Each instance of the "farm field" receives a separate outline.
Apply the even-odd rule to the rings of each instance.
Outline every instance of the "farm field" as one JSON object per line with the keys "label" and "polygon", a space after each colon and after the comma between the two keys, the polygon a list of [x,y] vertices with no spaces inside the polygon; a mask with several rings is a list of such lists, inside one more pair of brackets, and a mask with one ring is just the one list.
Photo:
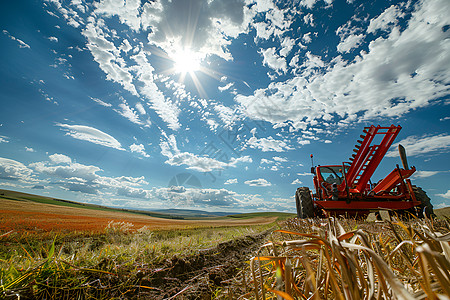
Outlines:
{"label": "farm field", "polygon": [[23,194],[8,194],[2,190],[0,240],[0,297],[11,299],[45,298],[50,299],[108,299],[112,298],[177,299],[279,299],[434,299],[450,296],[450,261],[450,229],[447,209],[437,210],[438,220],[395,220],[379,222],[351,219],[316,219],[298,220],[289,214],[275,213],[244,214],[196,220],[168,219],[96,206],[85,206],[72,202],[61,202],[54,199]]}
{"label": "farm field", "polygon": [[124,222],[136,229],[146,226],[152,230],[159,230],[182,229],[204,227],[233,226],[240,226],[261,225],[273,223],[281,214],[276,215],[266,214],[234,215],[230,217],[204,218],[197,220],[184,220],[177,218],[173,218],[169,215],[157,214],[159,217],[148,216],[148,212],[125,211],[97,206],[80,205],[74,202],[64,202],[48,198],[1,190],[0,201],[0,230],[6,232],[10,230],[38,232],[63,231],[102,232],[111,221],[117,223]]}
{"label": "farm field", "polygon": [[[62,297],[102,298],[139,296],[161,299],[175,295],[183,289],[186,281],[195,286],[187,294],[193,295],[213,292],[214,286],[219,286],[221,281],[230,279],[238,267],[244,267],[245,263],[265,240],[266,236],[277,227],[276,221],[292,216],[292,214],[272,213],[244,214],[194,220],[172,219],[170,215],[158,214],[158,217],[150,216],[151,212],[125,211],[64,201],[33,195],[0,190],[0,272],[2,283],[0,290],[2,296],[13,297],[58,299]],[[215,278],[216,285],[209,283],[209,278]]]}
{"label": "farm field", "polygon": [[416,219],[370,222],[351,219],[338,219],[334,218],[322,219],[301,219],[293,218],[286,221],[280,230],[275,230],[270,240],[266,242],[250,260],[248,267],[235,277],[231,285],[220,293],[219,299],[289,299],[447,299],[450,295],[450,228],[449,219],[421,220]]}

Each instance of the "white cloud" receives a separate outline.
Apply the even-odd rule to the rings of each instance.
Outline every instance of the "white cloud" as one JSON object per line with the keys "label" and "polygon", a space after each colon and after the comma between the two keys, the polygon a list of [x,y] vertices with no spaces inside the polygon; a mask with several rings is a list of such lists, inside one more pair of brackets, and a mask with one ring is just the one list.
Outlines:
{"label": "white cloud", "polygon": [[448,199],[450,199],[450,191],[449,189],[446,193],[442,194],[436,194],[436,196],[438,196]]}
{"label": "white cloud", "polygon": [[258,138],[255,136],[256,130],[252,128],[251,133],[254,135],[249,139],[247,141],[247,145],[252,148],[256,149],[260,149],[264,152],[274,151],[279,152],[284,152],[288,150],[293,150],[293,148],[288,145],[285,141],[274,139],[274,138],[270,136],[266,138]]}
{"label": "white cloud", "polygon": [[308,172],[304,172],[302,173],[297,173],[297,175],[302,176],[312,176],[313,174]]}
{"label": "white cloud", "polygon": [[20,162],[10,159],[0,157],[0,179],[13,180],[18,180],[23,181],[29,179],[29,177],[32,173],[32,170],[28,168],[23,164]]}
{"label": "white cloud", "polygon": [[210,172],[214,170],[222,170],[227,167],[235,167],[238,163],[243,162],[252,162],[252,159],[248,156],[243,156],[236,158],[232,158],[228,161],[222,161],[206,156],[199,156],[195,154],[188,152],[182,152],[178,149],[175,136],[171,135],[167,136],[168,135],[163,134],[164,138],[163,137],[160,144],[161,150],[161,154],[169,158],[165,163],[176,166],[187,165],[187,169],[195,170],[201,172]]}
{"label": "white cloud", "polygon": [[51,162],[55,164],[70,164],[72,163],[72,159],[69,157],[65,155],[61,154],[56,154],[56,153],[54,154],[49,156]]}
{"label": "white cloud", "polygon": [[450,205],[444,202],[443,202],[441,203],[440,203],[436,205],[434,205],[434,207],[440,209],[438,208],[442,208],[449,207]]}
{"label": "white cloud", "polygon": [[36,152],[33,148],[29,147],[25,147],[25,150],[28,152]]}
{"label": "white cloud", "polygon": [[[49,2],[53,3],[66,20],[69,25],[74,27],[77,28],[81,26],[85,22],[81,19],[76,10],[68,6],[64,7],[62,7],[61,0],[49,0]],[[85,13],[85,8],[80,2],[79,4],[74,6],[83,13]]]}
{"label": "white cloud", "polygon": [[304,34],[302,38],[302,41],[306,44],[308,44],[312,42],[311,34],[313,33],[309,32],[305,34]]}
{"label": "white cloud", "polygon": [[96,8],[95,13],[100,15],[113,16],[118,16],[121,22],[127,25],[132,29],[138,32],[141,26],[141,21],[139,15],[140,1],[133,0],[129,1],[113,1],[107,0],[105,1],[101,1],[98,3],[96,3]]}
{"label": "white cloud", "polygon": [[447,24],[447,16],[444,11],[450,11],[450,2],[443,0],[419,2],[415,7],[416,9],[403,32],[395,28],[385,37],[380,37],[370,43],[367,52],[361,52],[360,56],[350,62],[338,57],[330,62],[325,62],[310,53],[296,71],[298,75],[283,82],[271,82],[267,88],[254,91],[253,95],[237,95],[234,100],[240,104],[244,114],[252,119],[268,121],[278,126],[290,120],[293,127],[297,129],[304,129],[330,115],[337,114],[341,121],[348,122],[355,120],[358,115],[359,121],[382,117],[396,117],[418,108],[427,106],[435,100],[448,95],[448,87],[450,75],[450,58],[448,34],[441,29]]}
{"label": "white cloud", "polygon": [[404,12],[403,14],[396,6],[393,5],[387,9],[381,14],[377,17],[371,20],[367,30],[367,32],[371,33],[375,33],[377,30],[381,30],[385,31],[389,28],[394,26],[398,23],[398,19],[404,16]]}
{"label": "white cloud", "polygon": [[433,176],[441,172],[442,171],[416,171],[413,175],[414,178],[425,178]]}
{"label": "white cloud", "polygon": [[76,139],[87,141],[93,143],[112,148],[119,150],[124,150],[119,142],[113,137],[95,128],[87,126],[79,125],[73,125],[63,124],[57,123],[56,125],[62,128],[62,130],[66,131],[66,135],[70,136]]}
{"label": "white cloud", "polygon": [[303,15],[303,20],[306,25],[309,25],[313,27],[315,26],[314,23],[314,18],[313,14],[309,13],[304,16]]}
{"label": "white cloud", "polygon": [[131,152],[135,152],[140,154],[145,157],[150,157],[150,155],[145,152],[145,148],[144,145],[140,144],[137,144],[133,143],[130,147]]}
{"label": "white cloud", "polygon": [[151,197],[151,191],[146,189],[133,187],[129,186],[124,186],[117,189],[117,194],[120,196],[124,196],[132,198],[145,199],[150,199]]}
{"label": "white cloud", "polygon": [[344,53],[348,53],[351,50],[358,47],[361,43],[364,37],[364,35],[363,34],[360,34],[356,35],[350,35],[348,36],[338,44],[337,48],[338,52]]}
{"label": "white cloud", "polygon": [[189,169],[195,170],[201,172],[210,172],[214,170],[221,170],[227,167],[235,167],[238,162],[249,162],[252,160],[247,156],[237,158],[233,158],[228,162],[224,162],[211,158],[204,156],[199,156],[192,153],[186,152],[180,152],[170,157],[166,162],[167,164],[179,166],[183,165],[187,165]]}
{"label": "white cloud", "polygon": [[119,108],[121,109],[114,109],[115,111],[121,115],[126,118],[133,123],[140,125],[142,125],[143,124],[139,118],[139,117],[133,108],[129,107],[127,103],[124,100],[124,102],[119,104]]}
{"label": "white cloud", "polygon": [[[249,206],[253,204],[248,200],[248,196],[244,194],[241,195],[226,189],[200,189],[180,187],[171,187],[169,188],[154,188],[149,192],[148,197],[154,199],[160,199],[166,207],[171,206],[181,208],[194,208],[199,207],[203,208],[208,207],[239,208],[245,206]],[[259,203],[255,203],[256,207]]]}
{"label": "white cloud", "polygon": [[[240,34],[247,31],[251,19],[256,12],[247,8],[243,2],[235,0],[226,2],[218,1],[171,1],[163,0],[146,3],[142,6],[141,23],[142,29],[148,32],[152,32],[148,36],[149,43],[161,48],[170,56],[182,48],[187,48],[197,53],[203,58],[209,55],[216,55],[226,60],[231,60],[232,56],[226,47],[230,44],[230,38],[235,38]],[[170,24],[165,20],[171,20]]]}
{"label": "white cloud", "polygon": [[450,148],[450,135],[444,134],[433,136],[427,136],[427,135],[419,137],[417,136],[411,136],[404,139],[392,146],[390,151],[388,152],[386,156],[391,157],[395,157],[399,156],[397,148],[398,148],[399,143],[405,147],[408,156],[416,156],[429,153],[444,152],[448,151]]}
{"label": "white cloud", "polygon": [[90,194],[100,194],[104,190],[116,190],[119,195],[119,189],[124,189],[141,185],[149,184],[145,180],[143,176],[139,177],[128,177],[124,176],[118,177],[108,177],[99,175],[98,173],[103,171],[98,167],[93,165],[85,165],[75,162],[68,156],[61,154],[54,154],[49,156],[50,161],[34,162],[28,166],[38,172],[51,177],[50,185],[59,187],[66,190]]}
{"label": "white cloud", "polygon": [[21,40],[11,35],[7,30],[3,30],[3,33],[9,37],[11,39],[19,43],[19,47],[22,48],[30,48],[30,46]]}
{"label": "white cloud", "polygon": [[279,152],[284,152],[288,150],[293,150],[293,148],[289,147],[287,143],[281,140],[277,140],[270,136],[266,138],[258,138],[254,136],[247,141],[247,143],[251,148],[260,149],[264,152],[274,151]]}
{"label": "white cloud", "polygon": [[56,37],[50,36],[52,37],[47,38],[51,41],[54,42],[58,42],[58,38]]}
{"label": "white cloud", "polygon": [[275,52],[275,48],[273,47],[271,48],[265,49],[261,49],[260,53],[263,55],[263,64],[266,65],[277,72],[278,73],[285,73],[287,69],[287,66],[285,58],[281,57],[277,54]]}
{"label": "white cloud", "polygon": [[292,49],[295,44],[295,40],[291,38],[287,37],[284,37],[281,43],[282,48],[279,53],[280,53],[280,55],[284,57],[288,56],[288,55]]}
{"label": "white cloud", "polygon": [[256,30],[256,35],[257,39],[262,39],[267,40],[273,35],[275,28],[266,23],[262,22],[255,22],[257,23],[253,23],[253,26]]}
{"label": "white cloud", "polygon": [[71,182],[77,182],[80,184],[93,181],[99,176],[95,173],[102,170],[98,167],[94,166],[89,166],[77,163],[72,163],[72,162],[64,164],[61,163],[57,165],[51,165],[45,162],[37,162],[29,165],[38,172],[57,177],[65,179],[70,179]]}
{"label": "white cloud", "polygon": [[219,86],[218,88],[220,92],[222,92],[231,88],[234,84],[235,83],[231,82],[226,85],[222,87],[223,86]]}
{"label": "white cloud", "polygon": [[143,103],[138,102],[135,106],[137,110],[141,115],[145,115],[146,113],[145,109],[142,104]]}
{"label": "white cloud", "polygon": [[238,182],[239,181],[235,178],[236,179],[229,179],[225,182],[223,183],[227,185],[230,184],[237,184]]}
{"label": "white cloud", "polygon": [[87,46],[93,56],[95,61],[99,64],[100,69],[107,75],[106,79],[119,83],[128,91],[134,95],[138,96],[136,89],[132,82],[133,80],[133,76],[125,65],[125,61],[121,58],[119,49],[117,49],[113,42],[112,42],[107,39],[108,35],[101,27],[101,25],[90,22],[81,33],[88,39]]}
{"label": "white cloud", "polygon": [[125,52],[126,53],[132,49],[132,47],[128,40],[126,39],[124,39],[123,42],[119,48],[120,48],[120,50]]}
{"label": "white cloud", "polygon": [[274,156],[273,159],[273,160],[281,163],[282,162],[287,162],[288,160],[286,158]]}
{"label": "white cloud", "polygon": [[250,186],[261,186],[259,187],[271,186],[272,184],[265,179],[259,178],[260,179],[256,179],[245,181],[244,183]]}
{"label": "white cloud", "polygon": [[93,98],[91,97],[92,100],[97,103],[103,106],[107,107],[111,107],[112,105],[113,104],[107,103],[97,98]]}
{"label": "white cloud", "polygon": [[260,164],[272,164],[273,162],[273,161],[266,159],[262,158],[260,162]]}
{"label": "white cloud", "polygon": [[303,182],[298,179],[296,179],[290,184],[295,185],[303,184]]}
{"label": "white cloud", "polygon": [[8,143],[9,141],[8,142],[8,137],[4,136],[0,136],[0,143]]}
{"label": "white cloud", "polygon": [[180,110],[176,104],[165,98],[163,94],[156,85],[153,79],[153,74],[154,68],[150,64],[144,52],[141,51],[136,55],[131,58],[138,64],[134,68],[137,74],[137,78],[141,84],[140,92],[150,101],[149,106],[158,114],[161,119],[167,123],[169,128],[175,130],[179,129],[181,125],[179,124],[178,117]]}
{"label": "white cloud", "polygon": [[301,0],[300,3],[301,6],[304,6],[310,9],[315,5],[318,0]]}

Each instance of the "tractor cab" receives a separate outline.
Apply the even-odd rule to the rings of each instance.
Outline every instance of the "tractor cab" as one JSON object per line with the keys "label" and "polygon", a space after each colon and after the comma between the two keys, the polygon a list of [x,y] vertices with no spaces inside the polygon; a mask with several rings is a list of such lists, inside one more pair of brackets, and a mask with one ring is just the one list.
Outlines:
{"label": "tractor cab", "polygon": [[[345,184],[343,184],[345,180],[342,165],[330,165],[326,166],[319,166],[313,169],[314,179],[313,179],[316,192],[316,197],[321,199],[325,199],[332,198],[334,194],[338,191],[343,191],[345,188]],[[344,169],[348,170],[348,166]]]}

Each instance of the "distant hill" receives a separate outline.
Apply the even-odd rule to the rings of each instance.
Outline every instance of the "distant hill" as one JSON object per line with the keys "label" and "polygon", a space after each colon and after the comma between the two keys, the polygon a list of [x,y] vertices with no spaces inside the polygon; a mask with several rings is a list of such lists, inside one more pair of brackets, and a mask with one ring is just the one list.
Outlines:
{"label": "distant hill", "polygon": [[171,219],[183,219],[183,217],[156,212],[130,209],[113,208],[99,205],[84,203],[48,197],[8,190],[0,189],[0,199],[6,199],[18,201],[30,201],[47,204],[72,207],[77,208],[81,208],[106,211],[123,212],[138,214],[154,217],[160,218]]}
{"label": "distant hill", "polygon": [[[41,203],[64,206],[97,210],[123,212],[146,215],[153,217],[169,219],[190,219],[217,218],[222,218],[228,216],[235,218],[240,214],[229,212],[211,212],[200,210],[176,209],[167,209],[147,211],[148,210],[138,210],[130,208],[114,208],[98,205],[78,202],[54,198],[32,194],[8,190],[0,189],[0,198],[19,201],[31,201]],[[244,214],[241,218],[247,218]],[[260,215],[254,215],[255,218]],[[264,213],[266,217],[268,215]]]}
{"label": "distant hill", "polygon": [[236,213],[224,212],[211,212],[200,210],[177,209],[162,209],[160,210],[152,210],[155,212],[166,214],[174,216],[187,217],[194,218],[198,217],[202,218],[221,217],[233,214],[237,214]]}

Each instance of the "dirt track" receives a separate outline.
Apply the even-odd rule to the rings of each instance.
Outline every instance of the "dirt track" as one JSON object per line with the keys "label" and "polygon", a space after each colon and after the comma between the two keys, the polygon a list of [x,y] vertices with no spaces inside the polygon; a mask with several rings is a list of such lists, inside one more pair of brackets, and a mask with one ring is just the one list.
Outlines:
{"label": "dirt track", "polygon": [[156,288],[155,290],[148,290],[142,289],[137,292],[139,296],[151,299],[211,299],[212,294],[217,287],[227,287],[227,281],[235,276],[240,268],[244,267],[246,262],[254,255],[256,250],[265,242],[267,235],[272,231],[270,230],[251,236],[247,236],[227,242],[222,243],[213,248],[201,251],[197,255],[185,258],[180,258],[174,257],[165,261],[161,268],[143,271],[139,284],[145,286]]}

